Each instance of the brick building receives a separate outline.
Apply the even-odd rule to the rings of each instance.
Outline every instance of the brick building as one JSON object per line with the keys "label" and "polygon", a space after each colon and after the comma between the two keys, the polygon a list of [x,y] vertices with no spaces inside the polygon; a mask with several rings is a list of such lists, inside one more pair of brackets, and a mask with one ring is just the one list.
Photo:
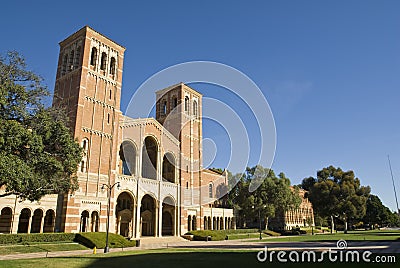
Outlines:
{"label": "brick building", "polygon": [[94,232],[106,230],[108,195],[107,187],[114,186],[110,192],[110,232],[118,233],[126,237],[157,236],[171,235],[178,236],[190,230],[199,229],[221,229],[234,228],[233,213],[232,209],[216,208],[212,205],[216,199],[216,186],[226,183],[226,174],[203,169],[202,164],[202,94],[182,83],[156,91],[156,118],[135,119],[124,116],[120,110],[123,64],[125,48],[89,27],[85,26],[61,42],[54,93],[53,105],[66,107],[70,123],[70,127],[75,139],[79,141],[84,151],[84,155],[77,171],[79,189],[71,194],[45,196],[38,202],[19,201],[17,196],[0,197],[0,233],[80,232]]}

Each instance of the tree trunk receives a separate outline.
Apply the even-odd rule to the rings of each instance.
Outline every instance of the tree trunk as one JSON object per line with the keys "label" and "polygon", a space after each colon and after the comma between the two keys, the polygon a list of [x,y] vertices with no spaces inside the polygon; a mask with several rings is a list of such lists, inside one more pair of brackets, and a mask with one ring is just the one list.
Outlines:
{"label": "tree trunk", "polygon": [[344,232],[346,235],[348,230],[348,225],[347,218],[344,218],[345,227]]}
{"label": "tree trunk", "polygon": [[331,216],[331,233],[333,233],[334,228],[335,230],[334,225],[334,220],[332,214]]}
{"label": "tree trunk", "polygon": [[268,230],[268,221],[269,217],[266,217],[265,220],[265,230]]}

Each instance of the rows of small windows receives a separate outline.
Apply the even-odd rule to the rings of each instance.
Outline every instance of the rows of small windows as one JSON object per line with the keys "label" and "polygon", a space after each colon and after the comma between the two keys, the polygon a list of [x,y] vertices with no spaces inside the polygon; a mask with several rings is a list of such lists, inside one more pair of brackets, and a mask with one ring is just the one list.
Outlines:
{"label": "rows of small windows", "polygon": [[[190,101],[188,96],[185,96],[184,107],[184,109],[185,113],[189,114],[190,110]],[[198,113],[198,105],[196,100],[194,100],[192,106],[193,116],[197,117]]]}
{"label": "rows of small windows", "polygon": [[81,46],[77,46],[76,49],[72,49],[64,54],[62,62],[62,67],[61,74],[64,75],[67,73],[76,69],[79,68],[81,61],[81,56],[82,50]]}
{"label": "rows of small windows", "polygon": [[[188,96],[186,96],[184,102],[184,110],[186,114],[189,114],[190,108],[190,101]],[[194,100],[192,106],[192,115],[196,117],[198,116],[198,104],[196,100]],[[162,115],[166,115],[167,113],[167,101],[163,100],[161,104],[161,113]],[[175,96],[172,101],[172,109],[175,109],[178,105],[178,100]]]}
{"label": "rows of small windows", "polygon": [[[109,68],[107,69],[107,54],[106,52],[102,52],[100,58],[100,70],[107,72],[111,75],[115,75],[116,69],[116,61],[115,57],[111,57],[109,65]],[[90,64],[92,66],[95,68],[97,65],[98,55],[98,51],[96,47],[93,47],[91,51]]]}

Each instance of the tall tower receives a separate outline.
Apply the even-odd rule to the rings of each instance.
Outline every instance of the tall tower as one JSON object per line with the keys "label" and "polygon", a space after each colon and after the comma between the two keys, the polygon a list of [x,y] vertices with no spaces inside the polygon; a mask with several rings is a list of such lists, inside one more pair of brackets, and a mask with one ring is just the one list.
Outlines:
{"label": "tall tower", "polygon": [[202,159],[202,94],[182,83],[157,91],[156,94],[156,119],[180,141],[181,160],[180,167],[181,205],[183,209],[181,209],[181,225],[191,212],[193,216],[199,215],[200,207],[200,202],[202,179],[201,181]]}
{"label": "tall tower", "polygon": [[[98,211],[100,226],[104,226],[106,211],[106,195],[100,191],[103,184],[114,183],[116,171],[116,156],[114,152],[118,152],[119,138],[119,119],[121,115],[120,106],[123,62],[125,48],[87,26],[86,26],[61,42],[54,93],[53,106],[64,106],[70,120],[69,124],[74,138],[80,142],[84,150],[84,155],[77,173],[79,184],[79,190],[72,195],[59,196],[56,226],[58,230],[67,232],[82,231],[90,227],[85,214],[85,206],[95,206],[94,210]],[[65,218],[69,218],[66,224]]]}

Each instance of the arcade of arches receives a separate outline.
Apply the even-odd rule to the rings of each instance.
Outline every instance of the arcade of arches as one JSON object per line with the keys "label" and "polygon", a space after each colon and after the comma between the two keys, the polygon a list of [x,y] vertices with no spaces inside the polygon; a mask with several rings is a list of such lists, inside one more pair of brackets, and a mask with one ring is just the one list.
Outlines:
{"label": "arcade of arches", "polygon": [[13,224],[16,224],[17,228],[17,233],[41,233],[54,232],[55,220],[55,214],[54,210],[50,209],[44,212],[44,210],[40,209],[36,209],[33,211],[28,208],[24,208],[20,211],[19,215],[13,215],[11,207],[5,207],[1,209],[0,220],[0,233],[12,233]]}

